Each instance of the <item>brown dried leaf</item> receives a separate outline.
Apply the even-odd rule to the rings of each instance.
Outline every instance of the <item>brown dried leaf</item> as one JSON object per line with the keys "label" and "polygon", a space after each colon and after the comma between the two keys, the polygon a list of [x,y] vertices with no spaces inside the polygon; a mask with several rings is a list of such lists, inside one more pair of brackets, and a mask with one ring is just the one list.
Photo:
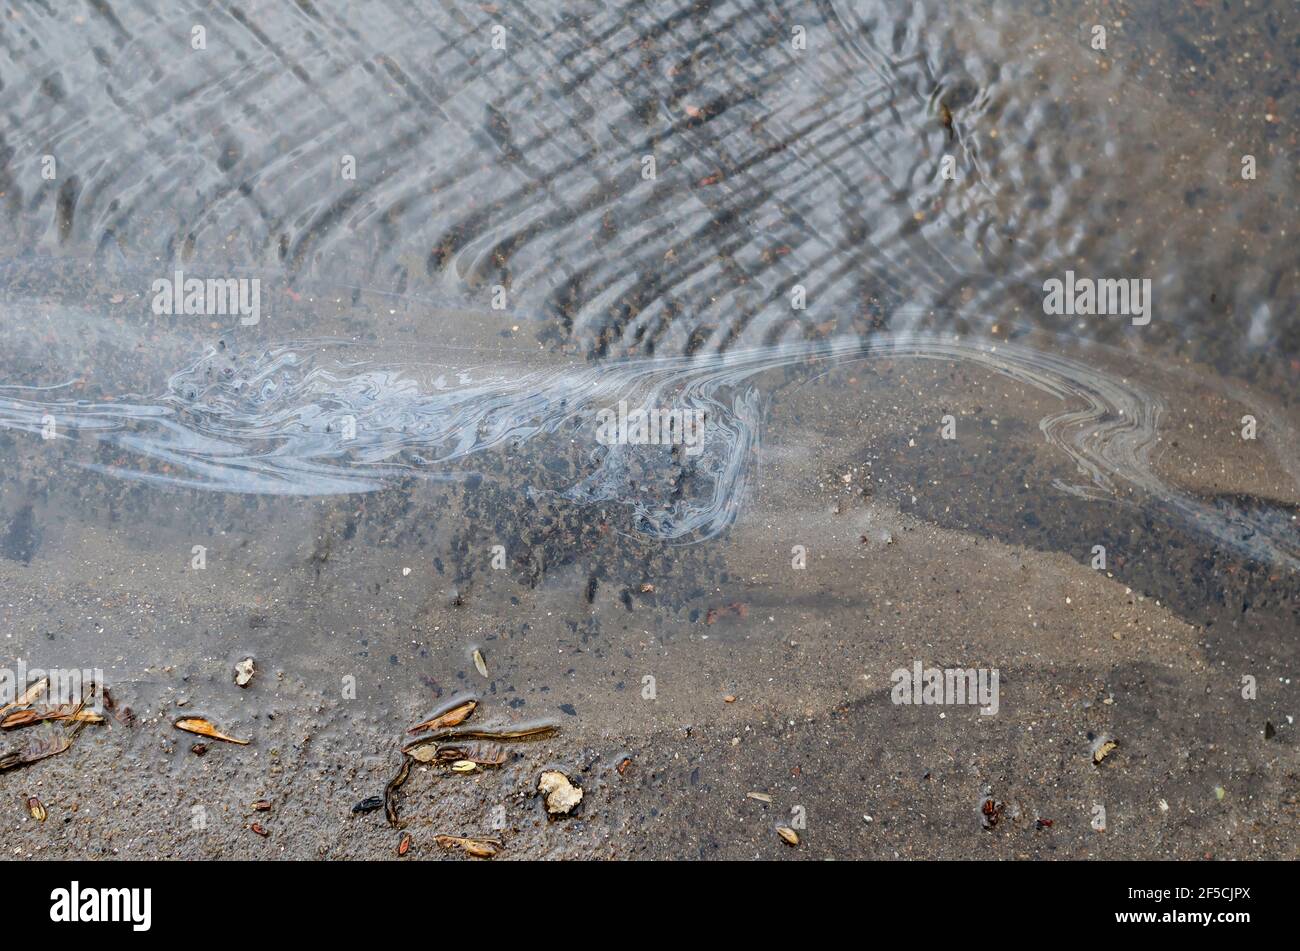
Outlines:
{"label": "brown dried leaf", "polygon": [[27,706],[33,703],[47,688],[49,684],[49,677],[44,677],[26,690],[22,695],[11,702],[0,707],[0,715],[14,708]]}
{"label": "brown dried leaf", "polygon": [[181,730],[214,739],[241,745],[248,745],[251,741],[234,738],[219,731],[209,720],[199,717],[184,717],[175,721],[174,726]]}
{"label": "brown dried leaf", "polygon": [[410,734],[454,727],[459,725],[469,718],[479,703],[476,699],[468,699],[410,728],[407,732]]}
{"label": "brown dried leaf", "polygon": [[25,745],[16,745],[10,748],[0,748],[0,772],[21,767],[64,752],[70,748],[76,729],[57,732],[47,728],[47,732],[40,734]]}
{"label": "brown dried leaf", "polygon": [[11,729],[45,721],[76,721],[96,724],[105,722],[103,717],[93,712],[79,709],[73,712],[68,706],[43,710],[39,710],[31,708],[10,713],[0,721],[0,729]]}

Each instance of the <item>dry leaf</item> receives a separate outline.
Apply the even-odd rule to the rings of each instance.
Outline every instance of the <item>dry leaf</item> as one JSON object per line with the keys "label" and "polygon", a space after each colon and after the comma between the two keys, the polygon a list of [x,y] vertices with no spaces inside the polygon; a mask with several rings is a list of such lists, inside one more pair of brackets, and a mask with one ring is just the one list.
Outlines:
{"label": "dry leaf", "polygon": [[770,795],[758,792],[751,792],[746,793],[747,797],[764,803],[772,803],[772,798]]}
{"label": "dry leaf", "polygon": [[49,677],[44,677],[27,689],[22,695],[11,702],[0,707],[0,715],[15,707],[23,707],[31,704],[45,691],[49,684]]}
{"label": "dry leaf", "polygon": [[[25,746],[16,744],[11,746],[0,745],[0,772],[21,767],[64,752],[70,748],[73,740],[84,725],[84,721],[78,721],[60,731],[47,727],[42,727],[33,732],[35,736],[29,738]],[[81,713],[84,700],[72,712],[70,716],[73,720]]]}
{"label": "dry leaf", "polygon": [[800,840],[798,835],[792,828],[785,826],[780,826],[776,828],[778,834],[786,843],[792,846],[797,846]]}
{"label": "dry leaf", "polygon": [[467,720],[479,703],[474,699],[468,699],[410,728],[407,732],[412,734],[457,726]]}
{"label": "dry leaf", "polygon": [[406,755],[421,763],[428,763],[436,761],[439,756],[439,746],[435,743],[423,743],[425,744],[414,745],[403,750]]}
{"label": "dry leaf", "polygon": [[174,726],[180,730],[211,738],[241,745],[248,745],[251,741],[234,738],[221,732],[207,719],[198,717],[185,717],[175,721]]}
{"label": "dry leaf", "polygon": [[479,674],[486,679],[489,676],[487,667],[483,656],[480,650],[475,649],[473,653],[473,662]]}
{"label": "dry leaf", "polygon": [[497,840],[482,840],[441,834],[434,837],[437,844],[444,848],[458,848],[470,855],[483,858],[491,858],[500,852],[502,848],[501,842]]}
{"label": "dry leaf", "polygon": [[71,712],[65,707],[48,710],[27,709],[15,711],[5,716],[0,722],[0,729],[10,729],[45,721],[73,721],[98,724],[105,722],[103,717],[90,711],[82,710]]}

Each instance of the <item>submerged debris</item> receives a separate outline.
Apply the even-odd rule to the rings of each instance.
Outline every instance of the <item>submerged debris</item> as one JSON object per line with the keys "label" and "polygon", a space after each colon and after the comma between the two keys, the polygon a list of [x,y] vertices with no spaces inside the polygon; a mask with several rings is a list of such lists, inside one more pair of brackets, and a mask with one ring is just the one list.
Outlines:
{"label": "submerged debris", "polygon": [[433,745],[448,741],[467,740],[507,741],[536,739],[558,732],[558,725],[547,721],[533,724],[510,726],[444,730],[433,735],[415,740],[403,747],[402,752],[413,757],[420,746]]}
{"label": "submerged debris", "polygon": [[251,741],[235,738],[224,734],[207,719],[199,717],[184,717],[175,721],[174,725],[177,729],[214,739],[241,745],[248,745]]}
{"label": "submerged debris", "polygon": [[573,783],[568,776],[558,770],[549,770],[542,773],[539,779],[537,789],[545,798],[545,804],[548,812],[553,815],[568,814],[583,799],[583,791],[581,787]]}
{"label": "submerged debris", "polygon": [[477,839],[440,834],[434,838],[438,845],[444,848],[457,848],[472,856],[483,858],[492,858],[502,850],[503,846],[499,840],[489,839]]}

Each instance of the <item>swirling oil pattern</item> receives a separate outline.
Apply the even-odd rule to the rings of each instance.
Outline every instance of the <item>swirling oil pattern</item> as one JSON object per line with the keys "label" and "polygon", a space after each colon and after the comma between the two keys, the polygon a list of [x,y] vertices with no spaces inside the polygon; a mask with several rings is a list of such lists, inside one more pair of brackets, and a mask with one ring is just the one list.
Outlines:
{"label": "swirling oil pattern", "polygon": [[[1121,484],[1137,489],[1219,542],[1256,558],[1293,567],[1300,565],[1300,544],[1284,518],[1207,503],[1162,481],[1150,466],[1164,405],[1159,396],[1069,358],[1014,344],[994,344],[920,333],[881,334],[868,340],[786,345],[699,356],[626,360],[554,370],[383,365],[349,358],[349,346],[341,341],[295,341],[244,355],[214,348],[170,377],[167,391],[153,398],[92,402],[59,398],[61,387],[0,386],[0,426],[39,434],[48,416],[69,432],[112,443],[135,456],[167,464],[167,471],[90,466],[125,477],[227,492],[311,495],[374,491],[402,477],[455,478],[454,464],[489,451],[512,451],[537,440],[575,442],[584,456],[585,474],[557,493],[572,502],[625,505],[631,513],[631,530],[651,537],[686,542],[716,537],[736,520],[759,446],[765,393],[756,378],[765,371],[798,365],[834,365],[882,358],[966,361],[1058,398],[1063,407],[1039,422],[1047,445],[1065,454],[1083,478],[1078,484],[1056,481],[1055,489],[1088,498],[1114,499]],[[622,401],[633,407],[664,407],[702,412],[706,423],[698,453],[686,453],[682,445],[608,445],[595,438],[597,413]],[[665,471],[665,462],[681,470],[658,491],[639,473]]]}

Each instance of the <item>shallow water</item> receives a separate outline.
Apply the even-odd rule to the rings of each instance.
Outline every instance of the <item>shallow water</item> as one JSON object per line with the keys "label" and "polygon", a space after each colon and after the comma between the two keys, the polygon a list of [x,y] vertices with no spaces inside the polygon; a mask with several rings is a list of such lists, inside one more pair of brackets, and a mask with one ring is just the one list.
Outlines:
{"label": "shallow water", "polygon": [[[95,752],[183,787],[207,773],[164,722],[190,701],[274,751],[288,749],[341,799],[359,799],[378,741],[468,685],[501,717],[558,716],[565,732],[554,754],[608,779],[591,836],[615,839],[649,815],[675,815],[659,854],[703,853],[696,828],[724,841],[741,820],[707,806],[709,790],[791,785],[783,722],[831,759],[803,792],[845,812],[828,855],[863,854],[858,798],[951,748],[959,769],[900,809],[963,819],[985,780],[1024,786],[1062,813],[1103,794],[1089,760],[1077,774],[1059,752],[1105,728],[1153,752],[1117,767],[1135,818],[1143,796],[1176,776],[1192,817],[1208,814],[1196,791],[1249,776],[1251,797],[1226,827],[1276,825],[1293,744],[1300,556],[1300,395],[1293,6],[1161,5],[1107,21],[1107,49],[1092,48],[1093,9],[1077,3],[810,2],[261,3],[182,11],[148,0],[101,0],[75,7],[33,0],[0,11],[0,612],[15,658],[103,669],[149,723],[134,733],[86,733]],[[887,703],[889,670],[920,655],[1006,669],[1008,688],[998,725],[936,724]],[[1150,281],[1150,318],[1045,314],[1045,281],[1081,278]],[[699,443],[607,444],[599,415],[622,404],[703,416]],[[258,282],[259,312],[169,313],[155,283],[186,278]],[[661,764],[648,786],[621,788],[623,750]],[[255,654],[262,673],[248,692],[230,688],[230,665]],[[1187,855],[1210,848],[1187,818],[1169,837]],[[1243,670],[1267,685],[1257,708],[1235,702]],[[945,856],[947,825],[902,836]],[[228,782],[263,782],[256,764],[230,759]],[[647,671],[665,687],[658,707],[637,700]],[[779,753],[736,752],[740,736],[777,742]],[[337,699],[341,675],[361,684],[358,703]],[[1149,832],[1132,830],[1116,849],[1150,847]],[[527,849],[564,851],[535,831]],[[1187,735],[1210,745],[1184,757]]]}

